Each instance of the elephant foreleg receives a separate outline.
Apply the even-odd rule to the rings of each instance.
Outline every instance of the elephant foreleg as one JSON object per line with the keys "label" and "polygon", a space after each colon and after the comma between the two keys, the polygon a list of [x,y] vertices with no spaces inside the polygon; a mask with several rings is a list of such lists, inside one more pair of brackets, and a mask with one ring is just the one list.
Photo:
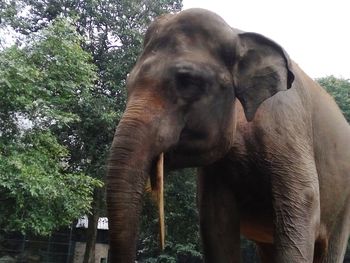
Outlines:
{"label": "elephant foreleg", "polygon": [[343,261],[347,246],[350,232],[350,206],[348,205],[350,200],[346,201],[346,206],[343,210],[339,215],[328,241],[328,245],[326,250],[322,258],[319,262],[324,263],[342,263]]}
{"label": "elephant foreleg", "polygon": [[240,240],[239,219],[236,205],[236,201],[233,194],[223,182],[219,170],[213,170],[207,169],[199,171],[198,186],[198,203],[200,214],[200,227],[204,253],[205,262],[209,263],[213,262],[218,263],[240,263]]}
{"label": "elephant foreleg", "polygon": [[293,163],[286,162],[283,167],[274,167],[271,177],[274,213],[274,247],[275,251],[274,256],[274,262],[283,263],[309,263],[313,262],[313,257],[315,241],[320,222],[320,216],[319,189],[317,172],[312,159],[306,159],[299,158],[294,160],[292,158]]}

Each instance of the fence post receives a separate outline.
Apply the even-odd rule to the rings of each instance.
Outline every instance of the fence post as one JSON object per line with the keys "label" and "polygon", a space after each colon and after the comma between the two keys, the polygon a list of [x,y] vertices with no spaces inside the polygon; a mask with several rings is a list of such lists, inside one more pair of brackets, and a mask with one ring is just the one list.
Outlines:
{"label": "fence post", "polygon": [[69,242],[68,249],[68,253],[66,261],[66,263],[70,263],[71,253],[71,249],[72,241],[71,243],[72,236],[73,226],[74,224],[70,226]]}

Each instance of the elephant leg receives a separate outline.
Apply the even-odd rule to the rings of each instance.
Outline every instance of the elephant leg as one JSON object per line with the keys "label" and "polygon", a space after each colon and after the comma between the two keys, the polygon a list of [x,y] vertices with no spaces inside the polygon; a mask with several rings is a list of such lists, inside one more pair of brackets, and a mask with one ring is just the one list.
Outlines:
{"label": "elephant leg", "polygon": [[338,220],[335,224],[335,226],[328,241],[328,247],[325,253],[323,253],[322,260],[313,262],[330,263],[342,263],[343,261],[347,246],[350,232],[350,207],[347,207],[345,213],[342,213]]}
{"label": "elephant leg", "polygon": [[260,260],[261,263],[273,263],[274,261],[274,249],[272,244],[262,243],[256,243],[257,247],[257,249]]}
{"label": "elephant leg", "polygon": [[[292,162],[287,161],[283,162],[284,166],[274,166],[271,175],[274,215],[274,262],[283,263],[309,263],[313,262],[313,257],[316,234],[320,223],[320,203],[318,177],[313,158],[302,158],[294,156],[287,156]],[[277,160],[273,162],[277,163]]]}
{"label": "elephant leg", "polygon": [[238,211],[237,210],[236,201],[232,192],[222,180],[220,171],[217,169],[203,169],[199,171],[198,184],[198,191],[197,196],[200,215],[200,225],[201,235],[204,253],[204,258],[206,263],[228,263],[240,263],[240,236]]}

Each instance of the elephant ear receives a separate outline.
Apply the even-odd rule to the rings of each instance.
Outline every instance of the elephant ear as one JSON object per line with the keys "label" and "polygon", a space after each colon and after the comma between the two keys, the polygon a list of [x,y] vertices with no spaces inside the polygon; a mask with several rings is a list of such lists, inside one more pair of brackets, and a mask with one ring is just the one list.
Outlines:
{"label": "elephant ear", "polygon": [[234,66],[233,73],[233,77],[235,84],[235,92],[238,99],[242,103],[247,120],[250,121],[253,119],[259,105],[264,101],[276,93],[290,88],[294,79],[294,75],[292,72],[290,59],[283,49],[275,42],[261,35],[254,33],[240,33],[237,48],[237,60]]}

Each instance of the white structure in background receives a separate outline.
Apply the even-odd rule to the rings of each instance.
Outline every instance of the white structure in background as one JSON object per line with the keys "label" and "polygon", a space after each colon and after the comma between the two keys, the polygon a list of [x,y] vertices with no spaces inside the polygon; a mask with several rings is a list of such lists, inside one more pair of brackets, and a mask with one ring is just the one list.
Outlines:
{"label": "white structure in background", "polygon": [[[108,259],[108,254],[109,246],[106,242],[100,243],[101,242],[96,242],[95,249],[95,263],[106,263]],[[86,243],[84,242],[76,242],[75,245],[74,256],[73,263],[82,263],[83,261]],[[98,221],[97,229],[98,231],[98,235],[105,231],[108,231],[108,218],[106,217],[100,217]],[[88,218],[86,215],[80,218],[79,217],[77,224],[76,223],[76,228],[81,230],[89,228],[88,227]]]}
{"label": "white structure in background", "polygon": [[[98,221],[97,229],[100,230],[108,230],[108,218],[106,217],[100,217]],[[78,219],[78,221],[76,225],[76,228],[88,228],[88,218],[86,215]]]}

